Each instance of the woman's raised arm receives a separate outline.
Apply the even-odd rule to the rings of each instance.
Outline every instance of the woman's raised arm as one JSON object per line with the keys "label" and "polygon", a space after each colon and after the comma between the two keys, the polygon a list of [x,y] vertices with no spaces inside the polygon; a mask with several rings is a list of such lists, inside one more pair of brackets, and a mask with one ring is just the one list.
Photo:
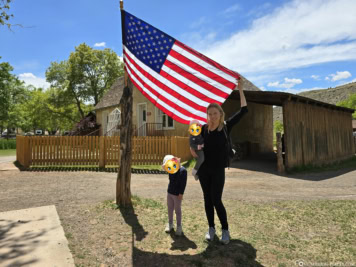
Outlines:
{"label": "woman's raised arm", "polygon": [[241,107],[247,106],[247,102],[243,91],[243,80],[240,78],[241,79],[237,80],[237,85],[240,95]]}

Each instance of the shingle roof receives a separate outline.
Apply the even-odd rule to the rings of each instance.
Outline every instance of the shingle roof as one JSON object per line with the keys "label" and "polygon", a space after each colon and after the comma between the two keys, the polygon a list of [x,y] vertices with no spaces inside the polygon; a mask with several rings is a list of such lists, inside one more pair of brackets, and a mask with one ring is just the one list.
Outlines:
{"label": "shingle roof", "polygon": [[118,106],[123,93],[124,85],[124,79],[123,77],[119,77],[114,83],[109,90],[102,98],[99,102],[94,108],[94,110],[97,110],[106,108],[114,106]]}

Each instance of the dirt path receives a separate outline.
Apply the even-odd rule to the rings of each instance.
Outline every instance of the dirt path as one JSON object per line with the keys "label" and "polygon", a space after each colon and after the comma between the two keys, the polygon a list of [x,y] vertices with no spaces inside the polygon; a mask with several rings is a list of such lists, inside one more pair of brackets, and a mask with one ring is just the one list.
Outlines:
{"label": "dirt path", "polygon": [[[116,173],[80,171],[76,172],[24,172],[11,169],[5,171],[0,171],[0,212],[4,211],[49,205],[56,205],[58,209],[80,204],[93,203],[115,198]],[[271,173],[264,173],[256,171],[237,169],[231,169],[226,171],[226,183],[223,197],[227,199],[234,199],[252,201],[268,201],[288,199],[304,200],[309,199],[356,199],[356,170],[289,176],[281,176]],[[168,181],[167,175],[157,174],[132,174],[132,180],[131,185],[132,193],[143,197],[161,199],[165,199]],[[202,199],[202,193],[199,183],[189,176],[185,196],[186,200]]]}

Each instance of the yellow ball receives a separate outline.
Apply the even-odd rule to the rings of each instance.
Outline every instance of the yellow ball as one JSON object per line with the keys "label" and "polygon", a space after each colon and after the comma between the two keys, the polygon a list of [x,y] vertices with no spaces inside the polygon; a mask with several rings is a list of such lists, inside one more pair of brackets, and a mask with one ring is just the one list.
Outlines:
{"label": "yellow ball", "polygon": [[194,123],[190,125],[189,129],[189,133],[194,136],[198,136],[201,132],[201,125],[197,123]]}
{"label": "yellow ball", "polygon": [[168,160],[165,165],[165,167],[164,165],[166,171],[170,174],[172,174],[176,173],[179,169],[179,162],[177,160],[173,159],[172,160]]}

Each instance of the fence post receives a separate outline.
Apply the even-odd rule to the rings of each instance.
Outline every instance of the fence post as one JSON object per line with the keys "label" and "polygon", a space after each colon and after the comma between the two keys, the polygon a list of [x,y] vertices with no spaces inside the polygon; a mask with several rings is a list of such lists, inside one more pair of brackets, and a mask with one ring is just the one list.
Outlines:
{"label": "fence post", "polygon": [[100,136],[99,147],[100,147],[99,154],[99,167],[101,168],[105,168],[106,154],[105,140],[105,136]]}
{"label": "fence post", "polygon": [[175,136],[171,136],[170,139],[171,137],[171,155],[176,156],[177,156],[177,141]]}
{"label": "fence post", "polygon": [[29,142],[29,138],[31,137],[24,137],[23,142],[23,165],[25,168],[29,168],[30,166],[30,155]]}
{"label": "fence post", "polygon": [[16,160],[21,163],[20,160],[20,146],[21,140],[20,142],[21,137],[20,136],[16,136]]}
{"label": "fence post", "polygon": [[279,173],[283,173],[285,170],[284,164],[283,163],[282,146],[281,133],[279,132],[276,133],[277,141],[277,169]]}

